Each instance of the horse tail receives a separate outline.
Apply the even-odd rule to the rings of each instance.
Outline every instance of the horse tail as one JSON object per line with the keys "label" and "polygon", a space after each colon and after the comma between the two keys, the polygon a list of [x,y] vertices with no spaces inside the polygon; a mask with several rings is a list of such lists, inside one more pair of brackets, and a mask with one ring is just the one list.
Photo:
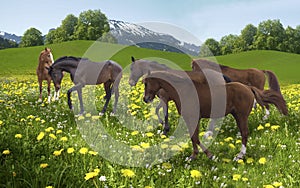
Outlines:
{"label": "horse tail", "polygon": [[280,86],[277,78],[275,74],[271,71],[267,70],[264,70],[262,71],[266,74],[268,78],[269,88],[273,90],[281,93],[280,88]]}
{"label": "horse tail", "polygon": [[259,104],[263,107],[267,105],[267,104],[271,104],[275,105],[279,112],[283,114],[283,115],[287,115],[288,113],[286,102],[281,94],[282,93],[277,92],[273,90],[259,90],[258,88],[251,86],[249,86],[255,97],[255,98]]}

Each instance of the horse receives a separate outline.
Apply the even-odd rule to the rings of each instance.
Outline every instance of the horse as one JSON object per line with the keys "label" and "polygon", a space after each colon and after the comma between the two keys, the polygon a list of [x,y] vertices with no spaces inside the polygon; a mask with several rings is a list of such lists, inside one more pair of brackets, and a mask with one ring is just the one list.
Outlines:
{"label": "horse", "polygon": [[[140,78],[144,75],[146,75],[148,71],[156,71],[160,70],[169,71],[176,71],[163,64],[159,64],[158,62],[154,61],[147,60],[141,59],[137,60],[133,57],[131,57],[132,64],[131,62],[130,69],[131,71],[129,79],[129,83],[131,86],[135,86]],[[160,101],[156,108],[156,114],[160,123],[164,126],[163,130],[163,134],[165,135],[169,132],[170,128],[168,120],[168,103],[171,99],[166,95],[164,90],[162,89],[158,91],[157,96],[159,97]],[[159,112],[160,108],[163,108],[164,117],[164,121],[160,118]],[[223,75],[224,79],[226,82],[230,82],[230,78],[226,77],[228,76]],[[187,74],[191,71],[186,71]]]}
{"label": "horse", "polygon": [[[260,70],[255,68],[245,69],[237,69],[223,65],[215,63],[215,62],[203,59],[193,59],[191,65],[193,70],[194,70],[198,71],[202,69],[206,69],[221,70],[223,74],[228,76],[233,82],[238,82],[242,83],[246,85],[253,86],[261,90],[264,90],[266,79],[265,74],[268,78],[269,88],[272,90],[277,92],[282,96],[280,89],[280,86],[278,80],[276,76],[272,71],[268,70]],[[267,119],[270,113],[269,111],[269,107],[270,106],[266,105],[266,114],[263,119]]]}
{"label": "horse", "polygon": [[[183,118],[188,128],[193,147],[193,152],[189,159],[191,160],[196,159],[196,157],[199,152],[197,145],[199,145],[208,158],[213,158],[213,154],[199,141],[199,123],[202,118],[220,118],[230,114],[234,117],[242,137],[242,146],[240,152],[234,159],[235,160],[242,159],[246,154],[246,148],[249,131],[248,128],[248,117],[252,109],[254,103],[254,99],[262,106],[269,104],[273,104],[286,115],[287,113],[287,108],[284,100],[278,92],[271,90],[264,91],[252,86],[247,86],[238,82],[233,82],[221,84],[215,84],[213,90],[205,77],[199,77],[199,73],[195,72],[191,73],[187,76],[182,76],[182,74],[173,73],[166,71],[155,71],[148,74],[143,80],[144,86],[145,88],[143,100],[147,103],[152,102],[155,96],[160,89],[164,89],[166,93],[175,103],[178,112]],[[213,110],[213,101],[225,104],[224,109],[214,108]],[[214,75],[220,74],[211,72],[211,76],[213,79]],[[223,92],[222,89],[226,89]]]}
{"label": "horse", "polygon": [[70,73],[71,80],[75,85],[67,91],[68,103],[69,108],[73,109],[71,98],[71,94],[73,91],[77,91],[80,104],[80,110],[79,114],[84,114],[84,108],[82,98],[82,88],[86,85],[97,85],[103,83],[106,94],[104,98],[106,101],[104,106],[99,115],[103,115],[106,111],[109,102],[113,93],[114,93],[115,97],[115,101],[112,113],[112,116],[116,111],[119,95],[119,84],[122,77],[122,67],[117,63],[111,60],[107,60],[103,62],[93,62],[86,58],[75,57],[71,56],[63,56],[55,61],[49,68],[49,73],[54,83],[56,90],[59,90],[62,80],[63,75],[63,71]]}
{"label": "horse", "polygon": [[[50,103],[51,99],[50,88],[51,82],[51,78],[49,74],[48,75],[48,70],[47,70],[53,63],[54,62],[52,52],[51,54],[51,49],[46,47],[43,51],[41,51],[38,59],[39,63],[37,69],[36,68],[36,73],[38,78],[39,88],[39,97],[38,102],[42,102],[42,86],[43,80],[46,80],[48,85],[47,92],[48,90],[48,103]],[[59,96],[59,90],[55,92],[54,95],[55,100],[58,100]]]}

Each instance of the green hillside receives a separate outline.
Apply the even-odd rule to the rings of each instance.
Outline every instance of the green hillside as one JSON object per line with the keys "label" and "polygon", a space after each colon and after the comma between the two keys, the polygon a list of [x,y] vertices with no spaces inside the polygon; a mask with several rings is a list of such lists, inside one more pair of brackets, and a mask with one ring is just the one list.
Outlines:
{"label": "green hillside", "polygon": [[[111,59],[116,61],[124,67],[131,62],[130,57],[133,56],[137,58],[155,58],[161,63],[175,62],[177,64],[182,68],[186,70],[190,70],[191,57],[183,54],[146,49],[133,46],[130,47],[116,44],[103,43],[90,41],[73,41],[46,46],[51,48],[55,59],[60,58],[58,57],[69,55],[83,57],[87,57],[94,61],[102,61],[107,59]],[[286,53],[274,51],[252,51],[216,57],[213,61],[218,61],[218,63],[238,68],[254,68],[273,70],[281,83],[300,83],[300,78],[299,74],[300,68],[300,55],[296,54]],[[21,48],[17,48],[0,50],[0,77],[23,75],[28,76],[28,75],[35,76],[35,69],[37,68],[39,52],[45,48],[45,46],[37,46],[39,47]]]}

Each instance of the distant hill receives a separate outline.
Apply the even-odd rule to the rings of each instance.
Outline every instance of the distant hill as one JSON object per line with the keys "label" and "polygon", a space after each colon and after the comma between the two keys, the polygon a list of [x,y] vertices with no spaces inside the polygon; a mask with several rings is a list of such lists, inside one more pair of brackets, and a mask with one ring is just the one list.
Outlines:
{"label": "distant hill", "polygon": [[5,39],[11,40],[17,43],[20,43],[21,41],[21,36],[16,36],[18,35],[8,33],[3,31],[0,31],[0,37],[4,38]]}
{"label": "distant hill", "polygon": [[115,38],[117,38],[119,44],[130,45],[135,45],[140,47],[173,52],[184,53],[196,56],[198,55],[200,50],[200,46],[199,46],[181,41],[168,34],[161,33],[155,32],[140,25],[135,24],[126,22],[113,20],[109,20],[110,27],[110,31]]}
{"label": "distant hill", "polygon": [[[75,56],[82,56],[87,57],[94,61],[101,61],[107,59],[112,59],[120,63],[124,67],[128,66],[131,62],[131,55],[137,58],[154,57],[161,58],[158,63],[165,63],[168,61],[175,63],[185,70],[191,70],[190,61],[191,63],[191,58],[185,54],[159,51],[131,46],[126,46],[117,44],[103,43],[97,43],[96,51],[87,50],[96,43],[92,41],[74,41],[70,42],[66,42],[58,44],[49,45],[53,52],[54,58],[56,59],[62,56],[70,55]],[[280,82],[285,84],[300,83],[300,78],[299,74],[300,66],[300,55],[275,51],[250,51],[241,53],[215,57],[213,60],[218,62],[218,63],[241,69],[248,68],[255,68],[271,70],[276,74]],[[45,49],[45,46],[37,46],[39,47],[20,48],[16,48],[0,50],[0,77],[3,77],[19,75],[30,75],[35,76],[35,70],[38,63],[38,56],[41,50]]]}

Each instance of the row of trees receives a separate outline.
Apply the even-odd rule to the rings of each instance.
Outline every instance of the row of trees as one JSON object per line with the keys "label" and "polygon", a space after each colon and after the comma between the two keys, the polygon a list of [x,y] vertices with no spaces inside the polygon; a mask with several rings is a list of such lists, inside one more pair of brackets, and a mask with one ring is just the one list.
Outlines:
{"label": "row of trees", "polygon": [[31,28],[26,31],[23,36],[21,40],[20,47],[36,46],[39,45],[57,43],[74,40],[98,40],[99,38],[103,41],[116,43],[116,39],[109,34],[110,27],[106,16],[99,10],[89,10],[80,13],[79,17],[74,16],[73,14],[67,15],[58,28],[50,30],[46,36],[42,36],[41,32],[35,28]]}
{"label": "row of trees", "polygon": [[200,50],[200,56],[226,55],[227,54],[235,53],[252,50],[275,50],[280,51],[300,54],[300,26],[293,28],[289,26],[285,29],[279,20],[268,20],[261,22],[256,28],[253,24],[249,24],[241,31],[240,35],[234,35],[232,34],[222,37],[220,41],[210,38],[205,41]]}
{"label": "row of trees", "polygon": [[15,42],[11,40],[5,39],[1,37],[0,38],[0,50],[3,49],[7,48],[11,48],[18,47],[18,44]]}

